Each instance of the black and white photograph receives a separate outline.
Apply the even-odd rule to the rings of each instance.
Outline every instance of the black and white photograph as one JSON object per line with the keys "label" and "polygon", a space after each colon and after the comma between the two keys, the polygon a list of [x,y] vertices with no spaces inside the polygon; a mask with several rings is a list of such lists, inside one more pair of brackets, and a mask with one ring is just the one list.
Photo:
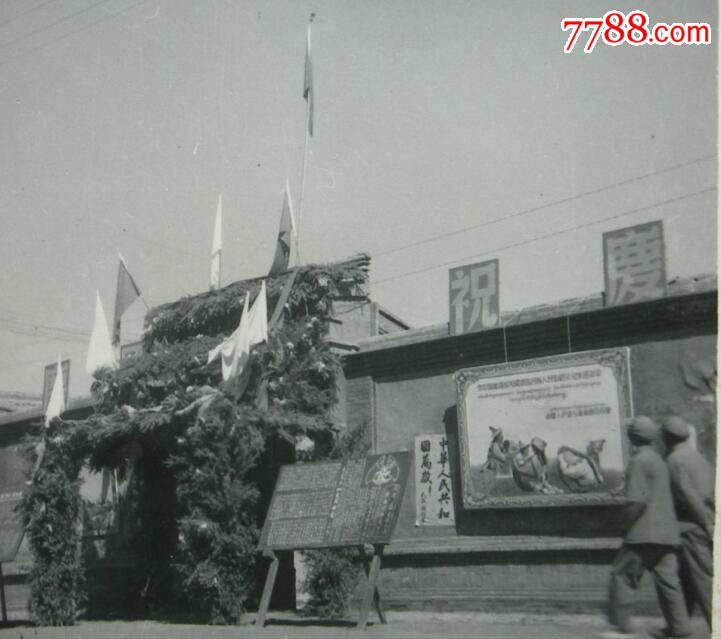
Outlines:
{"label": "black and white photograph", "polygon": [[363,0],[1,0],[0,5],[0,610],[0,638],[293,639],[338,637],[552,639],[719,637],[721,594],[715,555],[717,460],[719,5],[717,0]]}

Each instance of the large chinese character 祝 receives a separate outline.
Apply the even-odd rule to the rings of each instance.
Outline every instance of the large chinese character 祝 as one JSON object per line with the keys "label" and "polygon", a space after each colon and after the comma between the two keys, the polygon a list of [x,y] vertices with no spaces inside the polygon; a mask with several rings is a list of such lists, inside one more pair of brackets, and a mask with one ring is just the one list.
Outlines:
{"label": "large chinese character \u795d", "polygon": [[603,235],[605,273],[605,290],[606,306],[611,306],[639,302],[663,297],[666,293],[665,255],[661,220],[609,232]]}
{"label": "large chinese character \u795d", "polygon": [[450,269],[449,274],[450,328],[452,334],[458,334],[495,327],[499,323],[498,268],[498,260],[492,260],[487,262]]}

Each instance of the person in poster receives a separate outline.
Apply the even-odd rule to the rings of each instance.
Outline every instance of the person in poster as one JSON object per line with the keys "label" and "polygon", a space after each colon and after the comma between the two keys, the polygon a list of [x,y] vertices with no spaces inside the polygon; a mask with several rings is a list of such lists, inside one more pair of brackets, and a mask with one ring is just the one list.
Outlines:
{"label": "person in poster", "polygon": [[490,471],[497,472],[502,470],[506,464],[507,460],[506,454],[503,448],[503,432],[501,428],[496,428],[490,427],[491,435],[491,441],[488,449],[486,463],[480,468],[480,472]]}

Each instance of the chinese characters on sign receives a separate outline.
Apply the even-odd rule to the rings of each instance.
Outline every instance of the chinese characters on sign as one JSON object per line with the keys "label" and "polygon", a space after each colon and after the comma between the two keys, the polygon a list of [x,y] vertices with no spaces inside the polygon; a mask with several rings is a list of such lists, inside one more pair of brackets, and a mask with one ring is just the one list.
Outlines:
{"label": "chinese characters on sign", "polygon": [[415,437],[416,495],[416,526],[437,525],[454,525],[455,520],[448,438],[443,435],[428,434]]}
{"label": "chinese characters on sign", "polygon": [[666,295],[665,257],[662,222],[656,221],[609,232],[603,234],[605,291],[605,306],[612,306],[645,301],[659,298]]}
{"label": "chinese characters on sign", "polygon": [[[57,364],[48,364],[44,370],[43,399],[43,412],[46,409],[51,395],[57,373]],[[62,365],[64,397],[65,406],[68,405],[69,379],[70,367],[70,360],[62,360]]]}
{"label": "chinese characters on sign", "polygon": [[449,317],[450,333],[456,335],[496,327],[499,323],[499,261],[495,259],[490,261],[449,269]]}

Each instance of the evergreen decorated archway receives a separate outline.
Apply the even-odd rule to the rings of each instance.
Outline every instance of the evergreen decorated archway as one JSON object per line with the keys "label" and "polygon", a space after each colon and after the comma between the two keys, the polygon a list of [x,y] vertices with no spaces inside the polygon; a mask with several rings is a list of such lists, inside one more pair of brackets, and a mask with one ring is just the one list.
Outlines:
{"label": "evergreen decorated archway", "polygon": [[34,561],[30,576],[32,614],[39,624],[71,625],[84,606],[85,592],[79,521],[82,511],[78,488],[81,469],[86,466],[124,480],[118,529],[112,552],[135,559],[135,579],[128,579],[126,597],[131,600],[155,593],[177,601],[189,601],[213,623],[237,623],[255,584],[257,534],[266,508],[268,470],[273,466],[274,441],[293,443],[302,434],[314,441],[314,458],[323,458],[333,450],[339,430],[330,413],[337,396],[336,380],[341,364],[325,340],[334,298],[363,298],[370,258],[361,255],[343,263],[299,267],[267,281],[270,324],[268,342],[253,348],[244,380],[222,381],[219,362],[207,364],[208,352],[237,327],[246,290],[253,299],[260,289],[261,279],[247,280],[150,310],[146,316],[143,354],[122,362],[120,368],[98,370],[91,390],[97,402],[92,416],[80,421],[54,419],[30,450],[45,450],[21,508]]}

